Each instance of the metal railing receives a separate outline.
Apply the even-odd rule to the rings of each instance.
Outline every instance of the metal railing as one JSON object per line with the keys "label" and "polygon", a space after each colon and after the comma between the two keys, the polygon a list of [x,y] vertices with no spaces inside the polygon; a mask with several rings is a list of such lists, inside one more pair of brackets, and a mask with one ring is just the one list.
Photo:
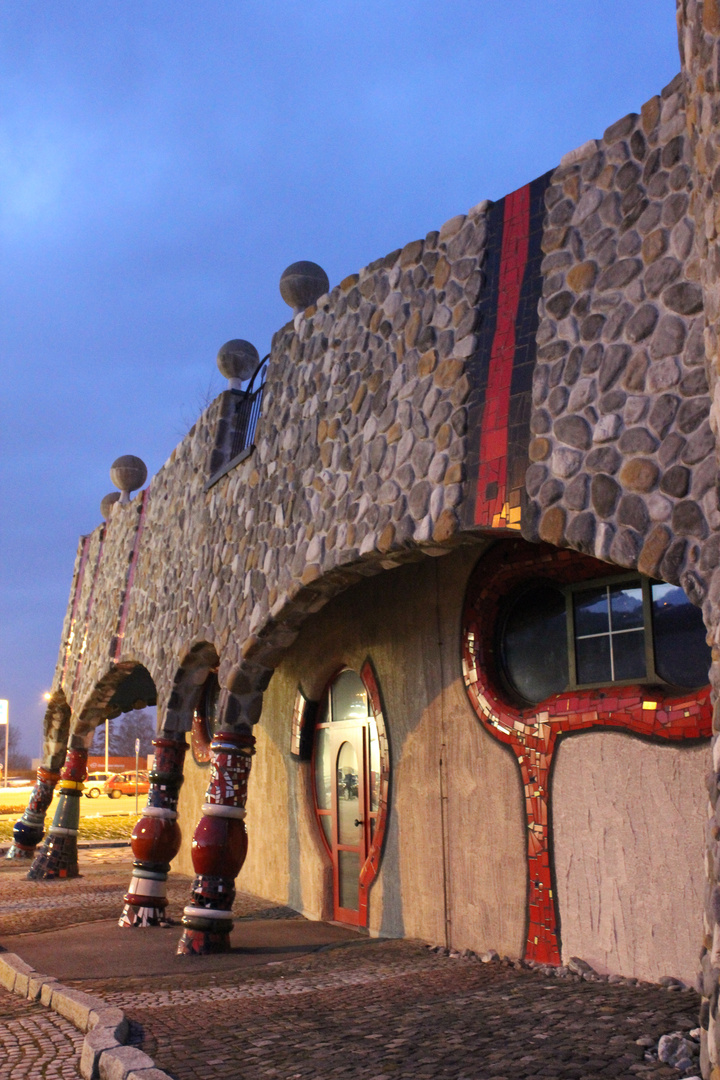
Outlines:
{"label": "metal railing", "polygon": [[239,397],[236,404],[234,430],[229,455],[229,463],[252,446],[258,420],[260,415],[269,353],[260,362],[248,384],[243,390],[233,392]]}
{"label": "metal railing", "polygon": [[242,461],[252,452],[257,424],[260,417],[269,353],[260,362],[244,389],[229,391],[233,399],[224,421],[219,424],[217,440],[210,459],[210,476],[205,486],[206,492],[210,488]]}

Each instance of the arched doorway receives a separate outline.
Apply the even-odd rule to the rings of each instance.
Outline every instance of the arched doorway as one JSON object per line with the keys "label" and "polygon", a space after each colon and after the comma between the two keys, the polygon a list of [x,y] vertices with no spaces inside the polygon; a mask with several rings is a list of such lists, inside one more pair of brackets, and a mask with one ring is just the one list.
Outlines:
{"label": "arched doorway", "polygon": [[313,762],[315,808],[324,843],[332,861],[334,919],[359,927],[367,924],[368,889],[378,869],[386,820],[389,779],[389,750],[377,686],[370,665],[364,664],[361,674],[349,669],[340,670],[327,687],[320,703],[315,731]]}

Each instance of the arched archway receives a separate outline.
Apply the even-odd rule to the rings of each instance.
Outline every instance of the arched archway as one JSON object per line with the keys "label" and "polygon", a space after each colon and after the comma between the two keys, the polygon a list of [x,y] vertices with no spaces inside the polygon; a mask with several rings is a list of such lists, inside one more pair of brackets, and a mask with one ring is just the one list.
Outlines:
{"label": "arched archway", "polygon": [[13,831],[13,841],[6,858],[12,860],[32,859],[37,845],[43,840],[45,817],[66,756],[71,716],[71,710],[62,689],[58,688],[50,694],[43,722],[43,754],[41,764],[38,768],[36,781],[27,806],[20,820],[16,822]]}
{"label": "arched archway", "polygon": [[199,715],[199,706],[207,697],[208,678],[215,678],[219,657],[213,645],[201,640],[189,648],[176,674],[168,705],[160,724],[160,731],[154,742],[156,753],[145,810],[132,835],[132,847],[135,858],[133,874],[119,923],[120,927],[131,927],[161,925],[165,924],[166,882],[170,864],[180,847],[181,834],[177,819],[177,802],[183,779],[184,758],[187,748],[185,732],[191,729],[200,762],[208,761],[210,756],[210,733],[203,730],[205,718]]}
{"label": "arched archway", "polygon": [[126,660],[111,667],[100,679],[78,713],[68,717],[67,755],[59,778],[60,796],[52,823],[42,844],[36,853],[28,876],[36,880],[57,877],[73,877],[78,875],[77,842],[80,812],[80,801],[87,772],[88,753],[97,725],[138,707],[157,704],[157,694],[155,683],[147,669],[141,664],[132,660]]}

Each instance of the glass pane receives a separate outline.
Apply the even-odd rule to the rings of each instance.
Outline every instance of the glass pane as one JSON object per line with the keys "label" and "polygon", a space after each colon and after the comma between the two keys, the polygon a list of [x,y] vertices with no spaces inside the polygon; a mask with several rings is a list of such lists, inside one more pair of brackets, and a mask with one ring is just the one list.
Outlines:
{"label": "glass pane", "polygon": [[609,636],[601,636],[576,640],[576,653],[577,681],[580,685],[590,683],[608,682],[612,681],[610,657],[610,641]]}
{"label": "glass pane", "polygon": [[608,633],[609,629],[607,593],[607,586],[575,592],[574,601],[575,633],[577,637],[594,634]]}
{"label": "glass pane", "polygon": [[368,722],[369,748],[369,759],[370,775],[369,780],[370,802],[370,810],[374,812],[379,809],[380,784],[380,751],[378,738],[377,725],[374,718],[370,718]]}
{"label": "glass pane", "polygon": [[329,847],[332,848],[332,816],[328,813],[323,815],[318,815],[327,842]]}
{"label": "glass pane", "polygon": [[673,685],[684,687],[699,687],[707,684],[711,656],[710,649],[705,640],[706,630],[700,609],[690,603],[681,587],[666,584],[653,584],[652,589],[652,604],[656,670],[659,675]]}
{"label": "glass pane", "polygon": [[340,907],[356,911],[359,909],[359,886],[360,858],[358,852],[340,851],[338,855],[339,893]]}
{"label": "glass pane", "polygon": [[566,608],[564,595],[557,589],[549,586],[540,586],[521,595],[513,605],[505,622],[501,647],[502,661],[509,682],[527,702],[540,702],[553,693],[561,692],[567,684],[568,674]]}
{"label": "glass pane", "polygon": [[[617,585],[610,588],[610,596],[612,623],[613,631],[638,628],[643,627],[644,623],[642,592],[641,586],[628,588],[621,585]],[[616,672],[616,678],[620,677]]]}
{"label": "glass pane", "polygon": [[343,721],[348,720],[363,721],[367,720],[369,714],[367,693],[360,677],[354,671],[346,670],[340,674],[332,687],[332,721]]}
{"label": "glass pane", "polygon": [[359,794],[357,758],[354,747],[348,742],[344,742],[340,749],[337,761],[338,834],[338,844],[359,844],[362,825],[355,826],[354,822],[359,819]]}
{"label": "glass pane", "polygon": [[317,732],[315,763],[315,780],[317,803],[320,809],[331,809],[332,786],[331,769],[331,762],[329,746],[329,729],[320,727]]}
{"label": "glass pane", "polygon": [[614,665],[614,677],[616,681],[631,679],[643,680],[646,676],[645,647],[644,630],[638,630],[612,636],[612,641]]}

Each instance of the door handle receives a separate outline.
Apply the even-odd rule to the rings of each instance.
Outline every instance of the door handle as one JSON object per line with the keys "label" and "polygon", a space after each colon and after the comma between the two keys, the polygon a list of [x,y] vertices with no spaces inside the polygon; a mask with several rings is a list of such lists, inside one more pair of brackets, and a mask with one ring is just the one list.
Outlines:
{"label": "door handle", "polygon": [[356,827],[364,823],[364,819],[355,819],[354,824]]}

